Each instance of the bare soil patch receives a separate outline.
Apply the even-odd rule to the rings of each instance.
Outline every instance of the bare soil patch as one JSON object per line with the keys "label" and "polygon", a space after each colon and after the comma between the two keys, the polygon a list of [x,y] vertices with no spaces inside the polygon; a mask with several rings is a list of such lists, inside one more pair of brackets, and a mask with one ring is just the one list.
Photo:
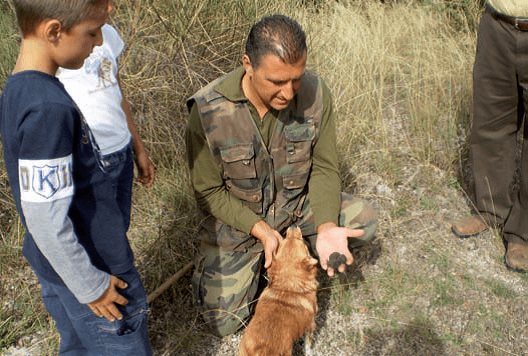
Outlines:
{"label": "bare soil patch", "polygon": [[[423,206],[423,197],[428,195],[427,189],[385,188],[382,179],[373,174],[359,181],[357,189],[359,194],[377,203],[380,213],[380,224],[376,240],[370,246],[354,251],[355,262],[341,276],[330,279],[320,270],[318,299],[319,309],[314,344],[314,355],[526,355],[528,350],[526,297],[528,286],[527,275],[508,270],[503,263],[504,246],[497,231],[489,230],[473,238],[459,239],[450,232],[450,223],[469,212],[466,199],[460,190],[449,188],[438,191],[431,199],[435,202],[428,208]],[[192,307],[190,284],[190,272],[167,293],[152,304],[151,333],[157,355],[236,355],[242,332],[222,339],[209,335],[205,326]],[[405,195],[408,202],[405,218],[394,218],[394,200]],[[430,174],[442,174],[436,168],[415,166],[411,168]],[[293,355],[304,355],[302,341],[298,341]]]}

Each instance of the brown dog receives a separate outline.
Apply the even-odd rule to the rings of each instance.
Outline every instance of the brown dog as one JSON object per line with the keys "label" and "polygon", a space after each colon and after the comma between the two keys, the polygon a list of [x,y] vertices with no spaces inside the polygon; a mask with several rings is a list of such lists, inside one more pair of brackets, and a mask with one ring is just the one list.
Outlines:
{"label": "brown dog", "polygon": [[256,305],[255,314],[249,324],[242,338],[238,356],[291,356],[293,344],[301,335],[305,334],[305,345],[307,354],[311,354],[311,338],[316,326],[314,317],[317,311],[316,293],[318,284],[316,280],[317,270],[317,260],[311,257],[303,240],[300,229],[290,227],[287,231],[286,237],[280,245],[267,272],[269,277],[269,284],[263,291]]}

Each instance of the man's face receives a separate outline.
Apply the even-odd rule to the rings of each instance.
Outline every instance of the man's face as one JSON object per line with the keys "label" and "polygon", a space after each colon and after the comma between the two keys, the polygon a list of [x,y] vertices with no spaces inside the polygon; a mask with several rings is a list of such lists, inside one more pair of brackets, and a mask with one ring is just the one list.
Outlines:
{"label": "man's face", "polygon": [[268,110],[272,108],[277,110],[281,110],[287,107],[300,88],[302,78],[305,72],[306,62],[306,53],[304,53],[300,60],[293,64],[285,63],[277,56],[270,54],[262,58],[257,68],[253,68],[249,62],[249,58],[244,55],[243,62],[249,79],[248,83],[250,91],[254,94],[252,101],[257,100],[253,104],[258,107],[260,105],[265,106]]}

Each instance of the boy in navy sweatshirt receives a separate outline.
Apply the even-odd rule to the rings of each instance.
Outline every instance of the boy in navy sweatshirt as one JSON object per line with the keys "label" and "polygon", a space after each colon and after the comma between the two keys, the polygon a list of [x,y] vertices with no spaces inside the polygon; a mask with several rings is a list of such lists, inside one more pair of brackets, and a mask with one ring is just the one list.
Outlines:
{"label": "boy in navy sweatshirt", "polygon": [[61,337],[60,355],[151,355],[146,322],[148,309],[144,287],[134,266],[133,255],[127,239],[125,226],[121,210],[113,197],[112,172],[101,159],[101,154],[90,130],[73,101],[55,75],[59,67],[74,69],[80,68],[95,46],[103,44],[101,30],[113,8],[111,0],[13,0],[22,37],[20,51],[13,73],[8,77],[0,103],[0,129],[8,175],[18,211],[27,230],[23,252],[42,284],[43,301],[55,321]]}

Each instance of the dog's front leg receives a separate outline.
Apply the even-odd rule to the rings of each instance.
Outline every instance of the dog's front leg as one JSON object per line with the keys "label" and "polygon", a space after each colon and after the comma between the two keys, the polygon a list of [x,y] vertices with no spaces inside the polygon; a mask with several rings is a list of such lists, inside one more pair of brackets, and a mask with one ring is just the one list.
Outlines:
{"label": "dog's front leg", "polygon": [[311,332],[307,332],[304,337],[305,355],[308,356],[314,356],[314,353],[312,347],[312,339],[313,335]]}
{"label": "dog's front leg", "polygon": [[309,327],[308,328],[305,333],[304,337],[305,355],[308,356],[314,356],[314,351],[313,353],[312,345],[313,335],[316,328],[316,325],[315,320],[312,320]]}

